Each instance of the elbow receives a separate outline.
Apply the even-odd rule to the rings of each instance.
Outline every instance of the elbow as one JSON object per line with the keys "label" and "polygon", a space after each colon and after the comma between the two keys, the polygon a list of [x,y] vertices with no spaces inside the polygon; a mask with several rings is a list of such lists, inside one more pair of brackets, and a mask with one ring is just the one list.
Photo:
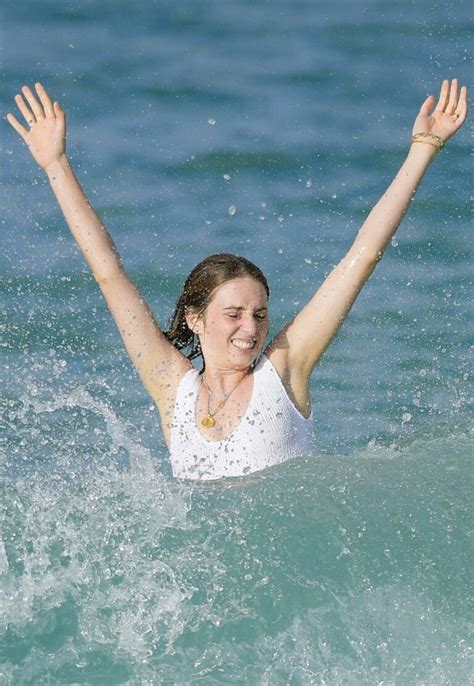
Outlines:
{"label": "elbow", "polygon": [[125,275],[123,269],[117,268],[112,269],[104,269],[99,272],[93,271],[93,275],[96,281],[101,288],[101,289],[105,289],[110,286],[114,287],[115,284],[122,279]]}
{"label": "elbow", "polygon": [[382,259],[384,254],[382,250],[378,250],[375,254],[371,256],[369,261],[372,266],[373,270]]}
{"label": "elbow", "polygon": [[352,250],[347,254],[346,259],[347,265],[349,270],[358,269],[365,271],[370,275],[382,258],[383,254],[383,250],[375,251],[367,246],[357,247],[357,250]]}

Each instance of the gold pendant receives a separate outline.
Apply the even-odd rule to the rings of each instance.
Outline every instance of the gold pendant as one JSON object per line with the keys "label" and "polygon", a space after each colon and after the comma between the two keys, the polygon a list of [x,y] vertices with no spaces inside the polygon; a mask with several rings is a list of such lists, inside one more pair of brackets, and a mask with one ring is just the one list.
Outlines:
{"label": "gold pendant", "polygon": [[215,422],[214,418],[210,415],[207,416],[201,420],[201,425],[205,428],[210,428],[214,427],[216,422]]}

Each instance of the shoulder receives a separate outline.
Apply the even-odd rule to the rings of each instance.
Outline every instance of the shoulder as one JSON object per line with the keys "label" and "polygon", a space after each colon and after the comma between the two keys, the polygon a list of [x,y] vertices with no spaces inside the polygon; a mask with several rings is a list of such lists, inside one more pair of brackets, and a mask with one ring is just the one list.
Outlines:
{"label": "shoulder", "polygon": [[177,387],[176,398],[183,392],[187,392],[198,387],[201,379],[200,374],[197,369],[191,366],[191,367],[185,370],[178,383]]}
{"label": "shoulder", "polygon": [[305,417],[309,417],[311,413],[311,404],[309,390],[310,375],[305,370],[304,365],[300,365],[295,363],[291,363],[288,351],[281,347],[270,344],[262,356],[267,360],[266,369],[271,373],[273,372],[278,379],[292,403],[301,415]]}
{"label": "shoulder", "polygon": [[167,445],[170,446],[171,436],[171,432],[177,413],[182,417],[190,409],[195,401],[199,385],[199,372],[192,366],[186,369],[176,380],[174,388],[172,383],[170,383],[168,396],[156,403],[160,414],[162,428]]}

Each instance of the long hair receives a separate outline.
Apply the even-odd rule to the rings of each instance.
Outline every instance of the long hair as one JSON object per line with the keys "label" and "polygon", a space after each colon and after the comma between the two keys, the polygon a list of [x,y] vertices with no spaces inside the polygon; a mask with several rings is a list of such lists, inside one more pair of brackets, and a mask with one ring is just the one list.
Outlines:
{"label": "long hair", "polygon": [[170,322],[169,329],[163,333],[169,341],[179,350],[187,350],[185,355],[190,360],[202,354],[199,339],[188,326],[186,320],[186,314],[189,310],[193,310],[201,316],[209,303],[214,292],[218,287],[230,280],[247,276],[252,277],[263,285],[268,297],[270,292],[267,281],[262,271],[254,264],[242,256],[224,253],[209,256],[199,263],[191,272],[186,280],[181,294],[176,304],[175,310]]}

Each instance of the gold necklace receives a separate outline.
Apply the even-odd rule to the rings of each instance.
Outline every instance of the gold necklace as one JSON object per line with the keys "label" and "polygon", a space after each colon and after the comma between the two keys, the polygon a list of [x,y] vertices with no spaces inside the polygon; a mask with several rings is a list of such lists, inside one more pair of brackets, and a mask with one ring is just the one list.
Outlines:
{"label": "gold necklace", "polygon": [[211,402],[211,398],[213,394],[209,387],[203,374],[201,381],[205,386],[207,390],[208,394],[208,401],[207,416],[201,420],[201,425],[205,428],[213,428],[216,423],[215,416],[224,406],[230,396],[243,381],[248,375],[249,372],[248,369],[246,373],[232,389],[229,393],[224,393],[224,399],[220,401],[212,413],[210,407]]}

